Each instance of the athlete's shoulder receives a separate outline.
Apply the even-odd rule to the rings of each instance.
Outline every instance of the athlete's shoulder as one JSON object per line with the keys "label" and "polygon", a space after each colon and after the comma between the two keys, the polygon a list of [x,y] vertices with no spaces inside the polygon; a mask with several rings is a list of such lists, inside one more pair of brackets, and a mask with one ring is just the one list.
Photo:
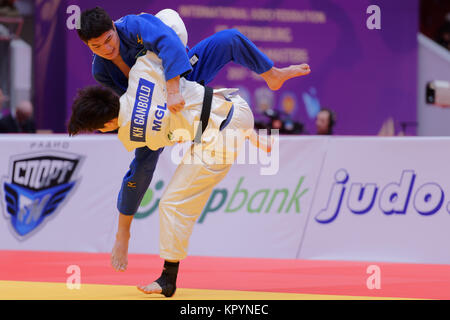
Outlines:
{"label": "athlete's shoulder", "polygon": [[[126,15],[114,21],[115,26],[121,28],[126,27],[128,22],[129,22],[130,16],[134,16],[132,15]],[[131,19],[133,19],[132,17]]]}
{"label": "athlete's shoulder", "polygon": [[[138,15],[134,14],[130,14],[125,16],[114,22],[119,34],[120,39],[126,43],[131,46],[142,44],[138,36],[142,37],[142,34],[147,32],[145,30],[148,26],[144,27],[143,22],[147,21],[149,15],[147,14]],[[141,17],[145,15],[147,17]]]}
{"label": "athlete's shoulder", "polygon": [[122,17],[114,22],[116,26],[116,27],[123,31],[129,31],[133,32],[138,31],[135,29],[139,27],[139,22],[143,21],[152,22],[157,22],[157,18],[150,14],[146,13],[142,13],[138,14],[130,14]]}

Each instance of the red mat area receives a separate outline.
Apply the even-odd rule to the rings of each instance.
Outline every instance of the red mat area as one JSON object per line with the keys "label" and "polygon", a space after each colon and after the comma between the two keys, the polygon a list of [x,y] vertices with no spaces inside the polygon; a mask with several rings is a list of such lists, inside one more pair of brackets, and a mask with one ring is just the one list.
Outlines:
{"label": "red mat area", "polygon": [[[316,294],[413,298],[436,299],[450,299],[450,265],[436,265],[329,261],[234,258],[204,257],[189,257],[181,262],[178,284],[179,288],[234,290]],[[156,279],[161,272],[163,261],[156,255],[129,254],[129,269],[125,272],[115,272],[109,264],[109,254],[60,252],[10,251],[0,251],[0,280],[51,282],[65,282],[70,275],[65,272],[70,265],[78,265],[81,269],[81,283],[128,285],[146,284]],[[370,265],[378,265],[381,270],[381,289],[368,289],[366,283],[369,276],[366,269]]]}

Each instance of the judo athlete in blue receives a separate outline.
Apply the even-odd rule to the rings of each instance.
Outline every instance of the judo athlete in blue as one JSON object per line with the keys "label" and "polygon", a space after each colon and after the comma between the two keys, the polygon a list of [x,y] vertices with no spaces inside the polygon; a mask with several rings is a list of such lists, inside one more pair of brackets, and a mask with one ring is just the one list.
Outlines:
{"label": "judo athlete in blue", "polygon": [[[112,89],[119,97],[127,91],[129,73],[137,58],[149,51],[154,52],[162,61],[166,81],[167,97],[167,107],[172,112],[182,111],[185,102],[179,90],[180,77],[184,77],[188,80],[208,84],[227,63],[233,61],[259,74],[265,81],[270,89],[277,90],[289,79],[309,74],[310,70],[308,64],[296,65],[284,68],[276,68],[271,60],[248,39],[237,30],[233,29],[221,31],[205,39],[187,52],[187,32],[181,19],[175,11],[168,9],[162,11],[154,16],[150,14],[128,15],[114,22],[102,8],[83,11],[78,31],[80,37],[94,53],[92,72],[95,79],[101,84]],[[162,148],[156,151],[144,147],[136,149],[135,156],[125,177],[119,194],[117,206],[122,220],[131,223],[132,216],[136,213],[142,199],[150,184]],[[127,264],[127,253],[129,234],[121,234],[119,220],[119,228],[110,261],[116,270],[125,271]],[[160,288],[147,293],[156,293],[161,292]]]}

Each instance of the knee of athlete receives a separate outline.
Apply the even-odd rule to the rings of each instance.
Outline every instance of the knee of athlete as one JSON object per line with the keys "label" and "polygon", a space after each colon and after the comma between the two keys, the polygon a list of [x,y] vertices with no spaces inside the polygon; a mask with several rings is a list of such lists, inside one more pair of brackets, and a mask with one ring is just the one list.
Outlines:
{"label": "knee of athlete", "polygon": [[232,45],[237,42],[235,41],[240,41],[243,39],[244,35],[237,29],[233,28],[234,29],[229,29],[223,30],[217,33],[218,38],[219,42],[223,45]]}
{"label": "knee of athlete", "polygon": [[154,170],[141,167],[140,168],[132,167],[126,174],[123,179],[122,185],[135,190],[142,190],[148,188],[152,179]]}
{"label": "knee of athlete", "polygon": [[168,197],[164,195],[163,195],[160,200],[159,203],[158,208],[160,212],[163,212],[172,206],[173,206],[173,202],[168,199]]}
{"label": "knee of athlete", "polygon": [[232,28],[227,30],[228,32],[228,37],[232,38],[236,38],[241,39],[244,37],[245,37],[239,30],[235,28]]}

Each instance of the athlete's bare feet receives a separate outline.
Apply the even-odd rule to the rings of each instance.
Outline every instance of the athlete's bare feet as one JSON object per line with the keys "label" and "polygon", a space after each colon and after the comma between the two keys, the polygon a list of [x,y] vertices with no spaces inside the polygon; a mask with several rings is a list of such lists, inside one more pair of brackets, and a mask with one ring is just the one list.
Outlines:
{"label": "athlete's bare feet", "polygon": [[266,81],[267,84],[270,89],[275,91],[281,88],[285,81],[289,80],[289,79],[310,74],[311,70],[308,64],[302,64],[298,65],[292,65],[288,67],[283,68],[279,68],[273,67],[269,70],[261,74],[262,78]]}
{"label": "athlete's bare feet", "polygon": [[129,235],[128,237],[124,236],[120,236],[118,235],[115,242],[111,255],[111,264],[113,268],[117,271],[125,271],[127,267],[128,261],[127,257],[128,253],[128,245]]}
{"label": "athlete's bare feet", "polygon": [[137,286],[138,290],[146,294],[153,294],[155,293],[160,294],[162,293],[162,289],[160,285],[157,282],[153,282],[146,286]]}

